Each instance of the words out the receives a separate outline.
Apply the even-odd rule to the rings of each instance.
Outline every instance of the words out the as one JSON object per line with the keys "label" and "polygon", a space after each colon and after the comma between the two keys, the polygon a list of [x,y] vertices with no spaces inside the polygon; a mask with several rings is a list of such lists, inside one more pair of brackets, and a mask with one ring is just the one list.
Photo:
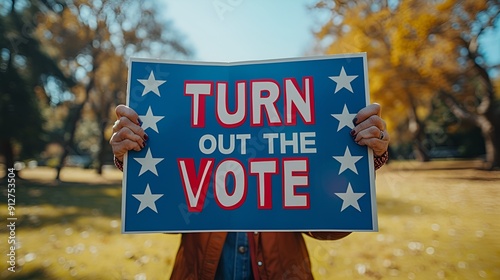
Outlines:
{"label": "words out the", "polygon": [[[315,142],[316,132],[294,132],[290,133],[263,133],[261,141],[268,146],[267,153],[271,155],[276,153],[285,154],[291,152],[295,154],[307,154],[316,153]],[[206,134],[201,137],[198,145],[201,152],[206,155],[212,154],[217,151],[225,155],[236,153],[243,155],[247,154],[247,142],[252,138],[251,134],[228,134],[230,135],[219,134],[216,136],[210,134]]]}

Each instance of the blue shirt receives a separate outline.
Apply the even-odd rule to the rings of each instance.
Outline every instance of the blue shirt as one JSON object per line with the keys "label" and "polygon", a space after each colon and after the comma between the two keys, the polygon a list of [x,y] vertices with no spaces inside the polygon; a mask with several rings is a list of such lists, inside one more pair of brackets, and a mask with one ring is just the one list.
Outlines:
{"label": "blue shirt", "polygon": [[248,280],[253,279],[250,254],[247,233],[243,232],[229,232],[227,235],[216,273],[215,279],[221,279],[228,280],[226,279]]}

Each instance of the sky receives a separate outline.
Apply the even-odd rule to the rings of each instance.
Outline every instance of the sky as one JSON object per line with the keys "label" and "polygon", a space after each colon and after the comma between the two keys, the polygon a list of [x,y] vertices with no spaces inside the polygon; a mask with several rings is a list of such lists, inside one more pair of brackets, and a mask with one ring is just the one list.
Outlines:
{"label": "sky", "polygon": [[[161,0],[166,11],[166,17],[172,21],[174,27],[186,38],[185,42],[195,51],[193,59],[199,61],[222,62],[290,58],[306,56],[313,44],[312,30],[319,28],[321,21],[317,15],[306,8],[315,3],[315,0],[184,0]],[[490,64],[500,64],[500,27],[481,39],[481,45],[487,47],[487,59]]]}
{"label": "sky", "polygon": [[181,1],[175,0],[162,0],[166,5],[166,15],[173,23],[174,27],[186,37],[186,43],[190,45],[195,52],[194,60],[218,62],[227,62],[298,57],[303,56],[307,51],[312,43],[312,29],[315,21],[307,9],[307,4],[315,2],[310,0],[185,0]]}

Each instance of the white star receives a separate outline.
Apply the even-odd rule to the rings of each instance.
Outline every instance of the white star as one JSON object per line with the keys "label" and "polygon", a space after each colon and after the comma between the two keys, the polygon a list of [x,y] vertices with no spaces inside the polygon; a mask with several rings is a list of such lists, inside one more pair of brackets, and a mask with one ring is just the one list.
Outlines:
{"label": "white star", "polygon": [[344,105],[343,109],[342,114],[330,114],[339,121],[339,123],[337,131],[339,131],[344,127],[346,126],[352,129],[354,128],[354,125],[352,121],[356,114],[350,114],[346,105]]}
{"label": "white star", "polygon": [[336,93],[343,88],[345,88],[351,92],[352,93],[353,93],[352,86],[351,88],[351,83],[354,79],[358,77],[358,75],[348,76],[347,77],[346,73],[343,66],[342,68],[339,76],[330,76],[329,78],[337,83],[336,88],[334,93]]}
{"label": "white star", "polygon": [[156,175],[158,176],[156,165],[164,159],[165,158],[153,158],[150,149],[148,149],[145,158],[134,158],[135,160],[141,164],[141,169],[139,173],[139,176],[146,172],[146,171],[150,171]]}
{"label": "white star", "polygon": [[143,123],[141,127],[145,130],[148,128],[150,128],[159,133],[157,126],[157,122],[164,118],[165,117],[154,116],[152,111],[151,106],[150,106],[147,111],[146,115],[141,115],[139,116],[141,120]]}
{"label": "white star", "polygon": [[150,188],[149,184],[147,184],[144,194],[132,194],[136,199],[140,201],[140,204],[138,209],[137,214],[139,213],[147,207],[158,213],[155,202],[157,200],[163,196],[163,194],[152,194]]}
{"label": "white star", "polygon": [[143,91],[142,96],[143,96],[152,91],[154,93],[160,96],[160,93],[158,87],[167,81],[165,80],[156,80],[154,74],[152,70],[147,80],[143,79],[137,79],[140,83],[144,85],[145,87]]}
{"label": "white star", "polygon": [[354,193],[352,189],[351,185],[349,182],[346,193],[334,193],[343,200],[342,209],[341,207],[341,212],[350,206],[354,207],[356,209],[361,212],[361,210],[358,203],[358,200],[366,194],[364,193]]}
{"label": "white star", "polygon": [[340,169],[339,171],[339,175],[344,171],[348,169],[352,170],[355,174],[358,174],[357,169],[355,165],[356,162],[360,160],[363,156],[352,156],[348,147],[347,146],[345,151],[344,156],[333,156],[334,159],[341,163]]}

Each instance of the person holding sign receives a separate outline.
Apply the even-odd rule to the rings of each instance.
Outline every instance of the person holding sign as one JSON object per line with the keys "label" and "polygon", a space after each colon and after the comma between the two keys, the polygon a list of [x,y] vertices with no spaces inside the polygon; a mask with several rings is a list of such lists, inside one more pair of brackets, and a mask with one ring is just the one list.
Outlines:
{"label": "person holding sign", "polygon": [[[307,249],[302,234],[321,240],[336,240],[346,237],[351,232],[252,232],[248,233],[238,232],[200,232],[198,233],[183,233],[172,274],[170,279],[288,279],[292,278],[301,279],[312,279],[311,266]],[[360,110],[353,119],[354,127],[349,133],[357,144],[371,148],[374,154],[375,170],[384,165],[388,158],[388,146],[390,138],[385,122],[381,117],[381,106],[377,104],[371,104]],[[124,105],[118,105],[115,110],[118,118],[113,127],[113,134],[110,140],[115,159],[115,165],[122,171],[124,157],[129,150],[139,151],[147,146],[148,136],[141,127],[141,121],[137,113],[132,109]]]}

